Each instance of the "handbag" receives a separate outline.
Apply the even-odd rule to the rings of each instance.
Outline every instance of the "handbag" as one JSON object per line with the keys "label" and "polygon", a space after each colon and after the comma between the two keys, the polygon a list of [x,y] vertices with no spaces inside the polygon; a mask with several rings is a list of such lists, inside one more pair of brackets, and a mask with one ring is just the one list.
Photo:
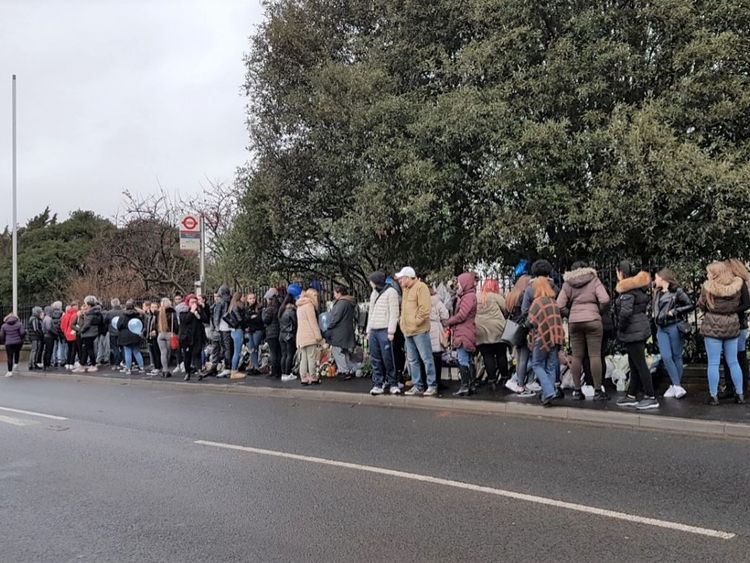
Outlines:
{"label": "handbag", "polygon": [[172,324],[171,328],[172,328],[171,334],[169,342],[170,349],[174,351],[179,349],[180,347],[179,339],[177,335],[174,331],[174,320],[172,320]]}
{"label": "handbag", "polygon": [[500,341],[512,346],[518,347],[524,344],[528,335],[528,329],[523,325],[512,320],[508,319],[506,322]]}
{"label": "handbag", "polygon": [[683,337],[687,337],[691,335],[693,331],[693,327],[688,321],[683,319],[677,322],[677,328],[679,332]]}

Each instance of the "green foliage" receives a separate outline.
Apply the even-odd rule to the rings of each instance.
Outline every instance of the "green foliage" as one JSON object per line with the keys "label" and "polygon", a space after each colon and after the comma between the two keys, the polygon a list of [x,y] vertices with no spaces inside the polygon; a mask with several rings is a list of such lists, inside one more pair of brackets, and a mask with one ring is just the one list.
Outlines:
{"label": "green foliage", "polygon": [[[93,248],[96,240],[104,234],[114,230],[113,224],[89,211],[74,211],[67,220],[58,223],[55,215],[51,217],[49,207],[39,215],[31,219],[26,226],[19,229],[18,240],[19,304],[48,304],[64,295],[72,279],[83,267],[85,258]],[[0,303],[9,304],[12,298],[12,243],[10,231],[6,229],[0,236]]]}
{"label": "green foliage", "polygon": [[690,270],[716,257],[749,257],[750,139],[750,4],[737,0],[700,0],[529,2],[525,0],[381,0],[371,1],[273,0],[266,2],[266,21],[253,36],[247,64],[248,119],[254,160],[242,176],[245,193],[228,249],[245,277],[256,279],[261,275],[336,275],[360,281],[370,269],[411,264],[422,272],[451,271],[482,262],[509,264],[522,256],[555,258],[564,265],[579,257],[607,264],[626,256],[637,260],[675,264]]}

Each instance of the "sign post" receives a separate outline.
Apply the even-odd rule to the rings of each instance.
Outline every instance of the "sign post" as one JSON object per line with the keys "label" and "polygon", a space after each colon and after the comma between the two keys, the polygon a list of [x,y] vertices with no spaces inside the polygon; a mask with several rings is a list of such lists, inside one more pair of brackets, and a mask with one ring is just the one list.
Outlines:
{"label": "sign post", "polygon": [[196,284],[196,291],[197,295],[201,294],[202,289],[205,277],[205,248],[204,225],[203,217],[196,214],[188,214],[181,218],[179,225],[180,235],[180,249],[182,253],[189,254],[199,253],[200,262],[200,278]]}

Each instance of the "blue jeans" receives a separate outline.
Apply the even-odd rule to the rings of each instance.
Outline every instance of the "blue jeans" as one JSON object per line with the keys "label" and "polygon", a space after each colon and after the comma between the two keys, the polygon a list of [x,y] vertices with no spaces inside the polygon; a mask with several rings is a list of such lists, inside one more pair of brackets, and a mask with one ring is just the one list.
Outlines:
{"label": "blue jeans", "polygon": [[136,345],[131,346],[125,346],[123,347],[126,369],[130,370],[132,365],[133,357],[135,359],[139,368],[143,370],[144,364],[143,358],[140,350],[140,346]]}
{"label": "blue jeans", "polygon": [[665,327],[659,327],[657,331],[657,341],[662,361],[670,378],[672,385],[676,386],[680,385],[683,372],[683,344],[681,335],[676,324],[672,324]]}
{"label": "blue jeans", "polygon": [[722,350],[726,359],[737,394],[744,394],[742,383],[742,374],[738,359],[738,338],[723,340],[707,337],[704,340],[708,358],[708,381],[710,394],[715,397],[718,393],[719,377],[719,367],[721,359]]}
{"label": "blue jeans", "polygon": [[547,351],[542,350],[540,342],[536,342],[533,349],[532,354],[531,367],[542,389],[542,401],[556,396],[555,382],[557,377],[557,372],[559,364],[558,347],[554,347]]}
{"label": "blue jeans", "polygon": [[464,367],[469,367],[471,363],[471,355],[463,346],[458,348],[457,353],[457,358],[459,366]]}
{"label": "blue jeans", "polygon": [[383,387],[386,381],[390,386],[394,386],[398,384],[395,365],[392,342],[388,340],[388,329],[370,330],[369,341],[369,352],[372,369],[372,377],[373,385]]}
{"label": "blue jeans", "polygon": [[249,334],[248,345],[247,343],[250,353],[251,362],[253,370],[258,370],[260,366],[259,363],[259,352],[260,346],[263,340],[264,334],[263,330],[259,330]]}
{"label": "blue jeans", "polygon": [[233,344],[233,350],[231,364],[231,370],[236,371],[238,370],[241,353],[242,346],[244,342],[244,332],[242,328],[237,328],[231,330],[231,336]]}
{"label": "blue jeans", "polygon": [[748,335],[748,329],[741,329],[738,344],[738,353],[746,351],[746,347]]}
{"label": "blue jeans", "polygon": [[432,355],[432,347],[430,333],[426,332],[417,335],[405,337],[405,342],[410,374],[413,385],[419,389],[421,389],[420,357],[425,367],[427,384],[428,388],[437,386],[436,379],[436,374],[434,362]]}

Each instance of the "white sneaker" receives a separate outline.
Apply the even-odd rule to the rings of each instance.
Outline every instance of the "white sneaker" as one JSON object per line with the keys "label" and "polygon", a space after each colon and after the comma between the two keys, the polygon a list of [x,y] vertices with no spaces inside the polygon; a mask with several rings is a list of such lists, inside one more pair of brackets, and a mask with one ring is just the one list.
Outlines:
{"label": "white sneaker", "polygon": [[676,399],[680,399],[684,397],[687,393],[687,391],[681,386],[675,386],[674,389],[674,396]]}
{"label": "white sneaker", "polygon": [[226,369],[223,369],[216,377],[223,378],[227,377],[231,375],[231,371]]}
{"label": "white sneaker", "polygon": [[130,376],[132,374],[131,370],[127,369],[123,370],[123,373],[128,376]]}
{"label": "white sneaker", "polygon": [[668,389],[664,394],[664,398],[675,398],[676,394],[676,390],[674,386],[670,385]]}
{"label": "white sneaker", "polygon": [[5,377],[11,377],[13,376],[13,372],[12,371],[8,371],[7,373],[6,371]]}
{"label": "white sneaker", "polygon": [[396,385],[390,387],[389,391],[391,395],[400,395],[402,392],[400,386]]}
{"label": "white sneaker", "polygon": [[382,395],[384,394],[384,390],[382,386],[378,386],[376,385],[377,386],[373,386],[369,393],[374,396]]}
{"label": "white sneaker", "polygon": [[426,397],[434,397],[438,396],[438,391],[437,387],[428,387],[426,391],[422,394]]}
{"label": "white sneaker", "polygon": [[536,395],[536,393],[527,387],[526,389],[520,389],[522,390],[518,393],[519,397],[524,398],[532,397]]}
{"label": "white sneaker", "polygon": [[74,368],[78,368],[82,366],[81,365],[79,361],[76,361],[74,365]]}
{"label": "white sneaker", "polygon": [[178,366],[176,371],[178,372],[176,373],[185,373],[185,369],[184,362],[181,362]]}
{"label": "white sneaker", "polygon": [[510,379],[505,383],[505,387],[509,390],[515,393],[520,393],[524,390],[515,380],[511,379]]}
{"label": "white sneaker", "polygon": [[160,374],[159,370],[155,369],[153,369],[147,374],[150,376],[156,376]]}
{"label": "white sneaker", "polygon": [[409,390],[404,393],[406,396],[422,396],[423,392],[415,385],[414,385]]}
{"label": "white sneaker", "polygon": [[299,378],[295,375],[293,374],[289,374],[287,375],[282,375],[281,380],[283,382],[289,382],[297,380]]}
{"label": "white sneaker", "polygon": [[536,381],[534,381],[526,385],[526,389],[529,391],[536,392],[534,393],[541,391],[541,385]]}
{"label": "white sneaker", "polygon": [[79,366],[72,369],[73,374],[74,373],[85,373],[86,371],[85,367]]}
{"label": "white sneaker", "polygon": [[98,372],[98,368],[97,366],[93,366],[86,369],[88,370],[86,371],[91,372]]}

